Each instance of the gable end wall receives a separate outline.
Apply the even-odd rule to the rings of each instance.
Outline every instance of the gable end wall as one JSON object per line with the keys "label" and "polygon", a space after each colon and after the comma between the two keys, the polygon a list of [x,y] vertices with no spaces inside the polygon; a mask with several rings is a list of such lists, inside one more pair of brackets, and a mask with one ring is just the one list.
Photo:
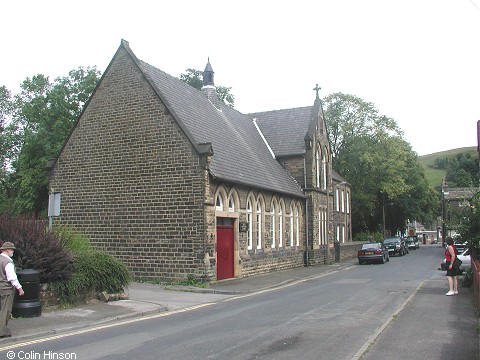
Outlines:
{"label": "gable end wall", "polygon": [[204,171],[199,165],[199,160],[191,144],[125,50],[121,49],[117,54],[78,123],[56,164],[51,177],[50,190],[61,192],[61,215],[55,222],[70,225],[90,238],[94,246],[115,256],[127,265],[134,276],[151,280],[171,280],[185,278],[188,274],[200,275],[205,271],[203,263],[204,255]]}

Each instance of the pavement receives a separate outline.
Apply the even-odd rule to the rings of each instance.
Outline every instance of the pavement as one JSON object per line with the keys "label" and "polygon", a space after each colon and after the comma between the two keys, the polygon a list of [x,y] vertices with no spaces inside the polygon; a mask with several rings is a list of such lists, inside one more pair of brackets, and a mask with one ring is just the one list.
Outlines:
{"label": "pavement", "polygon": [[[239,279],[229,279],[211,284],[206,288],[178,286],[167,286],[133,282],[126,290],[130,299],[107,302],[95,301],[69,309],[43,309],[40,317],[11,319],[8,325],[13,337],[0,339],[0,347],[12,342],[20,342],[39,337],[48,336],[109,324],[120,321],[170,311],[176,311],[204,303],[219,301],[228,297],[252,293],[318,277],[354,266],[358,263],[356,259],[350,259],[340,263],[296,268]],[[454,359],[478,359],[479,333],[479,318],[473,302],[472,288],[461,288],[460,295],[445,297],[447,284],[443,272],[439,271],[439,275],[424,282],[410,298],[393,318],[397,319],[424,319],[420,325],[412,326],[410,321],[395,321],[394,326],[383,325],[358,354],[354,359],[376,359],[375,351],[379,349],[374,345],[382,340],[382,336],[393,328],[400,333],[401,342],[398,346],[405,349],[405,343],[409,343],[408,348],[413,349],[412,344],[419,343],[418,339],[425,335],[419,330],[436,335],[430,338],[428,343],[420,342],[432,348],[444,348],[445,336],[449,336],[471,352],[471,345],[466,344],[465,339],[476,342],[476,357],[448,357]],[[383,340],[391,346],[395,346],[395,342]],[[439,359],[448,358],[443,353],[441,357],[429,357]],[[377,358],[389,359],[383,354]],[[411,355],[410,359],[417,358]]]}

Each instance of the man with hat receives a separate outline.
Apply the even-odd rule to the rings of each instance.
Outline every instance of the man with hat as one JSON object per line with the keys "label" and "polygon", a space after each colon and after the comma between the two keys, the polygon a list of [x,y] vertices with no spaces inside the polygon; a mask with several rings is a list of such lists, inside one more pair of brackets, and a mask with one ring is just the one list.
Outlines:
{"label": "man with hat", "polygon": [[10,242],[5,242],[0,248],[1,252],[0,257],[0,265],[2,270],[0,273],[0,338],[11,337],[11,333],[7,332],[7,325],[10,318],[14,299],[15,289],[18,289],[19,296],[23,296],[24,292],[21,285],[18,280],[12,258],[15,248],[14,244]]}

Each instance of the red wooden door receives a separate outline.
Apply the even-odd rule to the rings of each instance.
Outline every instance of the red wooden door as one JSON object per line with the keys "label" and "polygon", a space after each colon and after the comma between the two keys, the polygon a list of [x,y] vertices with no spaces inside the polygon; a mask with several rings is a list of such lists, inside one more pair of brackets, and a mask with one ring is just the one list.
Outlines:
{"label": "red wooden door", "polygon": [[217,280],[220,280],[234,277],[234,225],[217,225]]}

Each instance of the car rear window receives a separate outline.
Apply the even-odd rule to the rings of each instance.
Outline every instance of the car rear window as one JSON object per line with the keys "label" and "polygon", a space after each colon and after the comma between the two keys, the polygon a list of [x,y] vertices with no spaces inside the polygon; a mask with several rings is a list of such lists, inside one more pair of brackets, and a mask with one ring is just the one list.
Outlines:
{"label": "car rear window", "polygon": [[393,238],[391,239],[386,239],[385,238],[384,243],[393,243],[398,242],[398,239]]}
{"label": "car rear window", "polygon": [[362,250],[367,249],[377,249],[379,248],[379,244],[377,243],[373,244],[363,244],[362,249]]}

